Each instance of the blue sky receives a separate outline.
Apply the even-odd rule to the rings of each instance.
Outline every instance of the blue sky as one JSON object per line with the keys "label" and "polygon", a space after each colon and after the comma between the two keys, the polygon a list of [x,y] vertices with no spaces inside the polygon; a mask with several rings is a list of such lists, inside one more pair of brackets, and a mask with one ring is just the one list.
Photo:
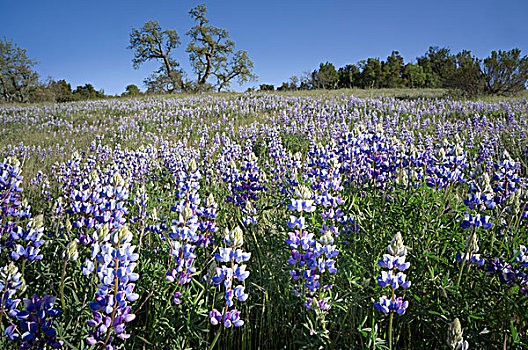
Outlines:
{"label": "blue sky", "polygon": [[[255,65],[255,72],[259,77],[258,82],[232,87],[238,91],[263,83],[279,85],[291,76],[315,69],[321,62],[330,61],[338,67],[370,57],[386,58],[394,50],[399,50],[406,61],[412,61],[424,54],[430,45],[445,46],[456,52],[467,48],[480,57],[486,57],[492,50],[518,48],[528,55],[528,0],[511,0],[491,1],[485,0],[403,1],[367,0],[363,1],[299,0],[236,1],[204,1],[208,7],[210,24],[228,29],[237,49],[246,50]],[[182,38],[182,45],[175,51],[175,57],[187,73],[192,76],[185,48],[189,40],[184,34],[193,24],[188,15],[189,9],[202,2],[183,0],[162,1],[106,0],[6,1],[0,1],[0,38],[5,36],[27,50],[29,55],[41,62],[36,68],[42,78],[66,79],[74,86],[90,83],[97,89],[103,88],[107,94],[118,94],[124,91],[127,84],[135,84],[144,89],[142,81],[160,65],[156,62],[145,64],[138,70],[133,69],[131,61],[134,53],[127,49],[131,27],[141,27],[147,20],[156,19],[163,28],[176,29]]]}

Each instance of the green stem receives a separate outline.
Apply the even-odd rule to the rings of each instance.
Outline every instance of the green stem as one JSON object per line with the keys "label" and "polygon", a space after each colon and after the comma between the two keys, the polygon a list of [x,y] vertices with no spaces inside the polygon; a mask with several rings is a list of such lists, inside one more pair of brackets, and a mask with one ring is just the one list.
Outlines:
{"label": "green stem", "polygon": [[213,349],[215,345],[219,338],[223,328],[222,325],[217,332],[217,333],[212,343],[211,344],[208,349],[211,350]]}
{"label": "green stem", "polygon": [[24,276],[26,261],[28,260],[24,259],[23,259],[22,263],[21,272],[22,276]]}
{"label": "green stem", "polygon": [[61,279],[60,294],[61,298],[62,312],[64,313],[66,309],[64,297],[64,283],[65,279],[66,267],[68,260],[65,260],[63,265]]}
{"label": "green stem", "polygon": [[466,259],[469,255],[469,252],[471,248],[471,244],[473,237],[474,234],[476,234],[474,230],[473,231],[468,239],[466,251],[463,257],[462,258],[461,266],[459,271],[459,275],[458,275],[456,287],[458,288],[460,284],[461,279],[464,267],[465,267]]}
{"label": "green stem", "polygon": [[4,312],[5,298],[7,284],[6,286],[2,292],[1,301],[0,319],[0,332],[1,330],[0,337],[4,334],[2,320]]}
{"label": "green stem", "polygon": [[394,312],[391,311],[390,313],[389,320],[388,338],[388,340],[389,350],[392,350],[392,328],[393,318]]}

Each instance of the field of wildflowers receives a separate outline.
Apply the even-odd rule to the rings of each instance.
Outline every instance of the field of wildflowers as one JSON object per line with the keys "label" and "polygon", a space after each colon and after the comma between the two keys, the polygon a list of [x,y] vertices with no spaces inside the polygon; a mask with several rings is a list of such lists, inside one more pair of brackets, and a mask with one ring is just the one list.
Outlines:
{"label": "field of wildflowers", "polygon": [[117,349],[250,348],[467,349],[528,348],[528,177],[528,103],[525,99],[494,102],[429,99],[363,98],[341,95],[295,96],[257,93],[222,96],[155,97],[45,105],[0,107],[0,211],[0,349]]}

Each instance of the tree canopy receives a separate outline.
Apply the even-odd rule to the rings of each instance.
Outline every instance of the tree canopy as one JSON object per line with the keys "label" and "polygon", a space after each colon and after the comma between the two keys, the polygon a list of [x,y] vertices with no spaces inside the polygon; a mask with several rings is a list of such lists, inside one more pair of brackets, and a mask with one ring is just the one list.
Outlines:
{"label": "tree canopy", "polygon": [[236,78],[240,84],[256,78],[252,73],[253,67],[253,63],[250,59],[246,51],[235,51],[235,44],[231,39],[227,30],[210,25],[206,16],[207,12],[207,8],[204,4],[200,4],[190,10],[189,14],[196,24],[187,33],[191,40],[188,45],[186,50],[189,54],[189,57],[192,69],[197,76],[197,82],[198,86],[204,86],[210,76],[214,76],[216,80],[216,86],[219,91],[230,86],[231,81]]}
{"label": "tree canopy", "polygon": [[21,48],[16,44],[4,37],[0,44],[0,100],[7,102],[29,102],[32,91],[37,88],[38,80],[38,74],[34,71],[34,67],[37,63],[37,61],[28,57],[25,49]]}
{"label": "tree canopy", "polygon": [[521,51],[518,49],[513,49],[509,51],[493,51],[490,56],[483,61],[483,72],[487,91],[492,94],[511,94],[525,89],[528,78],[528,56],[521,57]]}
{"label": "tree canopy", "polygon": [[163,31],[157,21],[152,20],[147,22],[139,29],[133,28],[130,34],[130,44],[128,48],[134,51],[134,58],[132,59],[133,67],[137,69],[144,63],[151,60],[160,60],[162,64],[160,68],[152,77],[144,82],[147,86],[154,81],[165,80],[164,88],[171,92],[181,88],[182,84],[182,72],[178,69],[179,63],[172,57],[171,52],[181,44],[179,36],[176,30],[167,29]]}

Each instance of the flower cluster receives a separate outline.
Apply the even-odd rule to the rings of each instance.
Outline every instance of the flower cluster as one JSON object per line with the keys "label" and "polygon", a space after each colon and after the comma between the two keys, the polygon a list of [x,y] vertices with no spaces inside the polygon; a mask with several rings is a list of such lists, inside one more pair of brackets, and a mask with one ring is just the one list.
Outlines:
{"label": "flower cluster", "polygon": [[463,170],[469,166],[466,152],[464,150],[462,142],[457,136],[454,144],[445,139],[443,140],[443,144],[437,150],[435,155],[431,160],[430,165],[427,170],[427,172],[430,176],[427,180],[427,185],[431,187],[444,188],[451,183],[458,182],[465,182]]}
{"label": "flower cluster", "polygon": [[469,346],[468,342],[464,340],[463,335],[463,331],[459,319],[455,318],[453,322],[449,324],[449,327],[447,336],[447,340],[448,344],[452,350],[468,350]]}
{"label": "flower cluster", "polygon": [[[201,175],[195,160],[192,157],[184,170],[177,175],[177,191],[176,195],[177,199],[176,205],[171,209],[178,214],[178,220],[173,220],[173,224],[168,235],[170,247],[170,255],[174,257],[175,266],[171,268],[166,275],[166,280],[170,282],[176,281],[180,284],[186,284],[190,282],[196,270],[194,263],[196,256],[195,249],[202,243],[205,248],[208,244],[210,239],[199,232],[200,225],[198,213],[200,210],[199,182]],[[210,207],[213,207],[213,203],[210,203]]]}
{"label": "flower cluster", "polygon": [[476,232],[474,231],[470,233],[470,234],[465,245],[465,253],[461,255],[460,253],[456,255],[456,262],[462,262],[462,261],[480,266],[483,266],[485,263],[485,259],[481,258],[480,254],[476,254],[479,250],[478,242],[478,238]]}
{"label": "flower cluster", "polygon": [[43,258],[39,253],[39,246],[43,244],[41,238],[43,230],[43,217],[41,216],[31,220],[27,223],[25,228],[18,226],[20,219],[31,217],[30,206],[20,197],[23,190],[21,186],[22,179],[20,162],[15,158],[10,157],[0,163],[0,250],[6,249],[10,257],[15,260],[21,257],[24,257],[31,261]]}
{"label": "flower cluster", "polygon": [[0,321],[5,311],[8,311],[10,314],[17,311],[15,309],[20,301],[12,299],[18,289],[22,287],[24,283],[23,280],[22,275],[12,261],[10,264],[3,267],[0,271],[0,292],[1,304]]}
{"label": "flower cluster", "polygon": [[226,197],[225,201],[234,203],[241,210],[243,218],[242,219],[245,225],[257,223],[256,217],[257,203],[260,193],[266,190],[265,179],[264,173],[260,171],[256,157],[252,151],[246,150],[244,154],[240,170],[239,170],[234,162],[231,163],[231,167],[227,169],[222,179],[227,183],[230,194]]}
{"label": "flower cluster", "polygon": [[20,194],[23,190],[21,186],[22,178],[21,173],[20,162],[15,158],[10,157],[1,162],[0,163],[0,210],[1,214],[0,238],[6,233],[9,233],[13,223],[5,219],[20,217],[23,213],[20,212],[21,204]]}
{"label": "flower cluster", "polygon": [[[385,135],[384,129],[380,123],[372,127],[368,127],[360,124],[355,127],[354,131],[349,133],[339,140],[338,156],[342,165],[341,172],[347,175],[346,186],[351,186],[353,182],[357,185],[362,186],[373,186],[377,188],[385,188],[390,181],[396,176],[398,160],[394,156],[396,150],[394,142]],[[327,151],[322,153],[328,158],[329,151]]]}
{"label": "flower cluster", "polygon": [[69,213],[73,214],[75,218],[72,226],[81,230],[79,238],[81,244],[90,244],[95,241],[90,235],[88,229],[97,229],[103,225],[108,224],[111,229],[116,229],[122,226],[126,221],[125,216],[128,212],[124,204],[129,195],[128,183],[116,169],[104,173],[96,169],[91,172],[89,176],[81,181],[76,188],[72,189],[69,194],[70,200],[70,204]]}
{"label": "flower cluster", "polygon": [[[291,215],[288,227],[294,231],[288,233],[289,237],[286,242],[291,248],[291,255],[288,263],[292,266],[291,275],[295,282],[304,282],[300,289],[307,289],[307,293],[302,292],[296,284],[294,293],[303,295],[308,294],[308,299],[304,305],[310,310],[314,301],[319,305],[320,309],[324,311],[330,308],[329,300],[326,296],[324,292],[332,288],[331,284],[325,285],[321,285],[322,277],[326,272],[333,274],[337,272],[335,265],[336,261],[335,258],[339,253],[334,242],[334,237],[337,229],[333,226],[329,228],[325,226],[321,229],[322,234],[318,241],[315,237],[314,233],[308,231],[304,213],[313,213],[316,209],[312,197],[312,193],[305,185],[296,190],[296,195],[297,199],[292,199],[288,208],[298,216]],[[319,299],[314,297],[317,291]]]}
{"label": "flower cluster", "polygon": [[[140,296],[134,292],[135,282],[140,276],[134,272],[139,255],[134,252],[135,246],[131,245],[132,234],[125,225],[116,230],[110,232],[107,224],[98,229],[98,241],[92,245],[92,257],[96,262],[99,282],[95,300],[89,304],[94,318],[86,322],[91,329],[86,340],[88,345],[101,344],[112,350],[113,333],[120,339],[125,340],[131,336],[125,333],[126,327],[125,323],[132,321],[136,316],[130,312],[131,308],[127,303],[136,301]],[[94,270],[94,263],[87,258],[86,264],[83,268],[83,272],[86,276]]]}
{"label": "flower cluster", "polygon": [[243,325],[244,321],[240,319],[240,312],[236,309],[230,309],[238,301],[243,302],[247,300],[248,295],[245,291],[245,286],[242,284],[235,284],[235,281],[244,282],[250,274],[246,269],[244,263],[250,259],[251,254],[243,251],[241,247],[243,243],[243,231],[238,227],[230,231],[226,229],[224,240],[226,247],[220,247],[219,252],[215,254],[215,260],[220,263],[224,264],[220,267],[216,267],[216,276],[211,278],[211,283],[215,286],[223,285],[225,289],[224,297],[225,305],[220,311],[215,308],[209,313],[210,321],[212,325],[217,325],[223,322],[224,327],[228,328],[232,326],[239,327]]}
{"label": "flower cluster", "polygon": [[378,260],[378,265],[383,268],[389,271],[382,271],[381,275],[377,277],[378,285],[383,288],[388,287],[390,290],[390,298],[385,295],[380,297],[380,301],[374,304],[374,308],[386,314],[391,312],[395,312],[399,315],[404,315],[408,306],[408,301],[404,301],[403,297],[396,297],[396,290],[400,287],[404,289],[410,288],[411,282],[406,280],[406,275],[403,271],[407,270],[410,266],[410,263],[405,261],[407,252],[407,248],[404,246],[401,234],[397,233],[393,238],[388,247],[389,254],[384,254],[382,259]]}
{"label": "flower cluster", "polygon": [[513,261],[509,263],[499,258],[493,258],[482,268],[486,271],[486,275],[489,277],[497,276],[500,282],[511,286],[514,285],[519,285],[519,293],[522,295],[528,295],[528,258],[527,249],[525,246],[521,245],[518,251],[515,251]]}
{"label": "flower cluster", "polygon": [[12,230],[9,237],[6,241],[6,246],[10,251],[10,257],[16,261],[20,258],[24,258],[31,262],[35,260],[40,260],[44,257],[40,253],[40,247],[45,243],[42,239],[44,228],[43,226],[44,220],[42,215],[38,215],[28,221],[25,228],[17,226]]}
{"label": "flower cluster", "polygon": [[59,316],[61,311],[53,306],[57,298],[47,295],[40,299],[36,294],[31,299],[25,298],[23,302],[26,309],[22,311],[14,310],[11,313],[14,318],[20,322],[20,333],[19,335],[17,325],[12,325],[6,328],[5,334],[10,340],[14,340],[18,338],[21,340],[20,349],[43,349],[48,346],[54,349],[62,347],[63,342],[57,340],[57,333],[53,325],[55,318]]}
{"label": "flower cluster", "polygon": [[464,204],[472,210],[478,210],[483,212],[494,209],[496,206],[494,192],[491,185],[490,179],[487,173],[483,173],[481,167],[476,167],[476,168],[472,175],[474,179],[468,182],[469,191],[468,196],[464,201]]}

